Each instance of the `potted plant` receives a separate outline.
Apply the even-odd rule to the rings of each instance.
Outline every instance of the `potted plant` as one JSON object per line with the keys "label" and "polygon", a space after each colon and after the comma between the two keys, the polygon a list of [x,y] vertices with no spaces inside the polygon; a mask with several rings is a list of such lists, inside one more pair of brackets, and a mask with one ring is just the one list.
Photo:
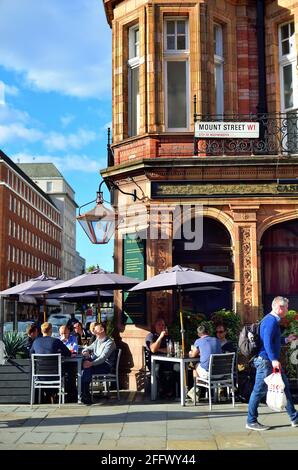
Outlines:
{"label": "potted plant", "polygon": [[30,403],[31,372],[30,359],[25,357],[24,349],[26,341],[26,337],[23,335],[16,332],[6,332],[3,336],[3,342],[5,349],[5,359],[4,363],[0,365],[0,403]]}

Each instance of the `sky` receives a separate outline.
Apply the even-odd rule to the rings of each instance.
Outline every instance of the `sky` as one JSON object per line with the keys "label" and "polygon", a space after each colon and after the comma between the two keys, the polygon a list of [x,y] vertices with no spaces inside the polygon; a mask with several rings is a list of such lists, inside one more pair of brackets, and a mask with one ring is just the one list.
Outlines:
{"label": "sky", "polygon": [[[99,171],[106,166],[107,129],[111,124],[111,32],[105,16],[102,0],[0,0],[0,149],[15,162],[53,162],[74,190],[76,203],[80,206],[94,199],[101,179]],[[105,269],[113,270],[113,239],[106,245],[93,245],[77,223],[77,249],[86,260],[86,266],[97,265]],[[107,189],[103,196],[109,201],[109,194]],[[90,204],[82,212],[89,210],[95,205]]]}

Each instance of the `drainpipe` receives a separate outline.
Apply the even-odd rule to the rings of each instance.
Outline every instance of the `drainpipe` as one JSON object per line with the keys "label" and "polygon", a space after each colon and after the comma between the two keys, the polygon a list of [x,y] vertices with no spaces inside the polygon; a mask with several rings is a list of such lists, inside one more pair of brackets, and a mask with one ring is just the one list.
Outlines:
{"label": "drainpipe", "polygon": [[257,0],[257,16],[256,20],[257,38],[258,60],[258,101],[257,110],[258,114],[267,113],[267,107],[266,84],[266,76],[265,53],[265,0]]}

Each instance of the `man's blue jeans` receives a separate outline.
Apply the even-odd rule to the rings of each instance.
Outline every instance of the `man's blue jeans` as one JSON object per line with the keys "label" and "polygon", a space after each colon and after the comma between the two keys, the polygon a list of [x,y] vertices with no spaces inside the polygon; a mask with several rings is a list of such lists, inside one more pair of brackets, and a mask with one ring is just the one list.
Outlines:
{"label": "man's blue jeans", "polygon": [[[271,361],[264,359],[260,357],[254,358],[253,364],[256,369],[256,375],[254,388],[250,397],[248,408],[248,412],[247,423],[251,424],[256,422],[258,417],[258,407],[261,400],[267,393],[267,385],[263,380],[272,373],[272,365]],[[292,422],[298,418],[298,413],[295,409],[292,397],[290,392],[288,380],[282,370],[282,378],[285,385],[285,392],[287,399],[287,403],[286,410]]]}

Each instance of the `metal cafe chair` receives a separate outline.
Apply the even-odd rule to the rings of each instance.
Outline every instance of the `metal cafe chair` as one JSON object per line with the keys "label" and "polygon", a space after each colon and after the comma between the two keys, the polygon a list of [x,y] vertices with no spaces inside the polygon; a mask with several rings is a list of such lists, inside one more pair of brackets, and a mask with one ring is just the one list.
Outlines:
{"label": "metal cafe chair", "polygon": [[91,394],[93,398],[94,385],[95,386],[96,386],[100,384],[104,384],[104,391],[108,393],[110,392],[110,383],[112,382],[116,382],[117,390],[117,397],[119,401],[120,399],[119,374],[119,366],[122,349],[116,349],[115,356],[115,363],[114,372],[112,372],[104,374],[96,374],[92,375],[91,388]]}
{"label": "metal cafe chair", "polygon": [[197,377],[194,382],[194,403],[196,406],[197,396],[197,387],[202,387],[208,390],[209,404],[209,409],[212,410],[212,400],[211,391],[214,390],[214,394],[216,398],[219,388],[227,388],[229,396],[230,388],[231,390],[233,407],[235,407],[235,392],[234,377],[235,355],[235,351],[234,353],[214,354],[210,355],[209,366],[209,374],[207,380],[200,377]]}
{"label": "metal cafe chair", "polygon": [[33,404],[35,397],[35,390],[38,389],[39,391],[39,400],[38,398],[39,404],[41,399],[41,389],[58,389],[59,401],[59,408],[61,404],[61,400],[64,405],[64,379],[62,375],[61,354],[57,353],[58,354],[32,354],[31,359],[32,368],[31,381],[31,408]]}

